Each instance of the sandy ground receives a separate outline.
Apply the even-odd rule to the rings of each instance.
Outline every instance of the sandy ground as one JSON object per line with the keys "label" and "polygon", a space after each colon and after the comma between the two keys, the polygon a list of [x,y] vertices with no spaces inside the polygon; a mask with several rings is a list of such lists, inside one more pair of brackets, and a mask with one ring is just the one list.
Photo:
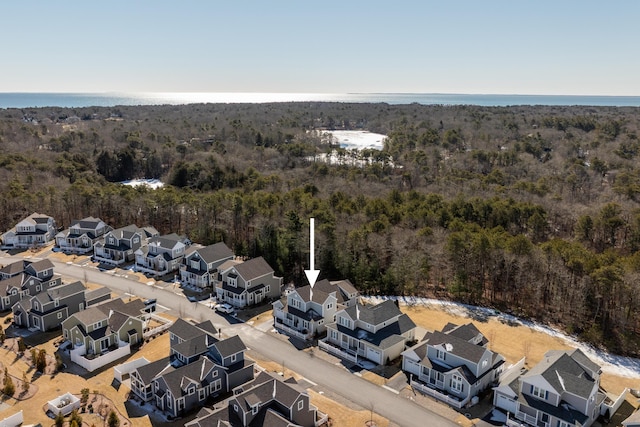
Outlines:
{"label": "sandy ground", "polygon": [[[526,366],[530,368],[539,362],[547,351],[552,350],[572,349],[564,340],[523,326],[504,323],[494,318],[476,320],[449,313],[444,309],[431,307],[413,306],[401,306],[401,310],[408,314],[415,323],[429,330],[439,330],[449,322],[460,324],[473,322],[478,329],[488,338],[490,349],[503,355],[508,363],[514,363],[526,356]],[[601,379],[602,386],[609,392],[618,395],[626,388],[640,389],[640,380],[603,372]],[[634,403],[636,399],[631,397]]]}

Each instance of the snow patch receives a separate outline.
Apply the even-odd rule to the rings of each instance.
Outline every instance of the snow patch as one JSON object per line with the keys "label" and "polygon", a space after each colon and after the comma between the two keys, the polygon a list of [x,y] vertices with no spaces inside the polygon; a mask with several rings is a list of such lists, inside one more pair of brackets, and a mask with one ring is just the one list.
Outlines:
{"label": "snow patch", "polygon": [[134,187],[145,186],[155,190],[164,186],[164,183],[157,179],[134,179],[130,180],[121,182],[121,184]]}
{"label": "snow patch", "polygon": [[453,315],[464,317],[492,317],[510,324],[521,325],[563,340],[571,347],[578,348],[594,361],[602,367],[603,372],[629,378],[640,378],[640,359],[615,355],[593,347],[577,339],[549,326],[517,317],[494,309],[469,305],[455,302],[409,296],[371,296],[361,298],[373,304],[377,304],[389,300],[396,300],[402,305],[433,307],[444,310]]}

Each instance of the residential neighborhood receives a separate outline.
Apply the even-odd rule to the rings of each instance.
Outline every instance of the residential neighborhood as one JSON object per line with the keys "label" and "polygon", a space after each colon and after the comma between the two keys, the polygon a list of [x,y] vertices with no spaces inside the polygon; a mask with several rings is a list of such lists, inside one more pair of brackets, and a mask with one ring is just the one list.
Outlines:
{"label": "residential neighborhood", "polygon": [[[285,284],[263,257],[248,259],[236,256],[223,241],[205,247],[176,234],[160,236],[155,229],[133,225],[114,229],[95,217],[75,221],[48,241],[47,254],[63,253],[73,257],[84,256],[81,264],[43,259],[25,258],[0,266],[0,302],[18,336],[58,331],[61,355],[68,358],[73,371],[90,374],[113,366],[115,383],[129,386],[128,401],[167,422],[184,419],[187,426],[229,426],[290,425],[315,427],[327,425],[333,414],[320,411],[311,401],[310,380],[285,375],[287,359],[256,362],[247,353],[251,351],[243,339],[253,339],[234,324],[243,325],[240,315],[253,310],[270,313],[259,324],[246,325],[287,345],[287,351],[305,355],[307,361],[323,364],[330,360],[344,369],[342,375],[353,375],[363,369],[381,373],[391,368],[401,390],[411,390],[414,400],[438,402],[444,409],[465,414],[482,406],[480,399],[504,415],[504,424],[512,427],[531,426],[587,427],[612,418],[628,396],[627,390],[615,397],[601,387],[602,368],[580,350],[571,351],[550,349],[539,363],[525,370],[526,357],[510,365],[502,354],[492,350],[492,343],[473,322],[445,324],[439,331],[420,328],[394,299],[371,303],[360,295],[356,286],[347,279],[322,279],[314,283]],[[120,289],[79,280],[69,280],[57,271],[64,265],[93,270],[100,277],[116,276],[115,266],[127,267],[117,276],[124,282],[133,272],[149,279],[128,286],[125,295]],[[38,224],[54,224],[54,220],[38,213],[18,223],[11,233],[44,236],[46,231],[33,231]],[[153,360],[136,356],[151,341],[164,334],[169,337],[165,353]],[[161,317],[155,312],[164,304],[175,307],[176,285],[185,291],[177,318]],[[214,303],[233,306],[234,314],[225,318],[215,315]],[[266,371],[259,363],[282,364],[281,372]],[[209,313],[197,320],[189,314],[204,309]],[[22,248],[29,249],[46,240],[31,240]],[[187,292],[204,296],[195,300],[185,298]],[[160,298],[141,297],[157,291]],[[171,288],[173,301],[163,296]],[[433,404],[428,405],[420,411],[433,411]]]}

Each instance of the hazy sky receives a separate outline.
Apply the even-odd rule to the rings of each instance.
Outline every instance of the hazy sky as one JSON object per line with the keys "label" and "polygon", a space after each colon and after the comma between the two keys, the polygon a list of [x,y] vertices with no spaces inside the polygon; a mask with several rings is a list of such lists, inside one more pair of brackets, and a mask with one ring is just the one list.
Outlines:
{"label": "hazy sky", "polygon": [[640,95],[640,1],[506,0],[433,1],[279,0],[209,0],[45,1],[3,0],[0,4],[0,35],[3,41],[0,59],[0,92],[322,92],[326,93],[369,92],[541,94]]}

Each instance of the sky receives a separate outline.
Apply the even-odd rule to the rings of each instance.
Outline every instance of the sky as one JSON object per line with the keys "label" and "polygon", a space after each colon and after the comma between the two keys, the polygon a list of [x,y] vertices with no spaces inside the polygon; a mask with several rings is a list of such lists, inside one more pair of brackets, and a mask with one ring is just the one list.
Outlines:
{"label": "sky", "polygon": [[640,40],[640,1],[507,0],[376,1],[344,0],[305,1],[301,0],[172,0],[124,0],[96,1],[4,0],[0,3],[0,36],[3,40],[0,61],[0,92],[276,92],[299,93],[421,93],[595,95],[640,96],[640,57],[637,53]]}

